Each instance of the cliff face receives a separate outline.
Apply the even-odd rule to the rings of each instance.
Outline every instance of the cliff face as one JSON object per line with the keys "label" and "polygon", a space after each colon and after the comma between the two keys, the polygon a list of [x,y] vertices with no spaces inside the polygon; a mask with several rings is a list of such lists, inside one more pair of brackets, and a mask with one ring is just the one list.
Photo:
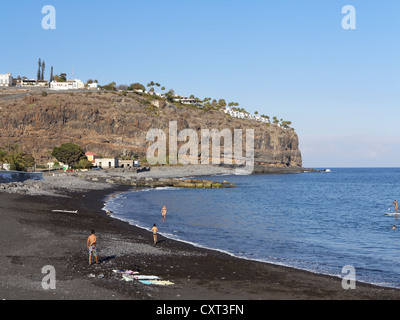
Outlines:
{"label": "cliff face", "polygon": [[0,98],[0,147],[10,143],[18,143],[25,152],[33,154],[38,163],[44,163],[52,159],[51,154],[53,147],[69,142],[75,143],[81,146],[86,150],[98,153],[105,157],[112,157],[120,155],[135,155],[141,158],[145,157],[147,148],[155,142],[146,141],[146,134],[151,129],[157,128],[163,130],[168,137],[169,121],[177,121],[178,132],[186,127],[196,130],[200,141],[201,129],[214,129],[221,130],[228,128],[234,133],[234,129],[242,129],[244,136],[247,129],[254,129],[254,148],[256,164],[261,164],[279,167],[300,167],[302,163],[297,134],[292,130],[282,129],[275,125],[268,126],[254,121],[234,119],[220,111],[212,111],[208,112],[188,106],[180,108],[162,101],[156,101],[157,107],[135,94],[125,96],[109,93],[94,92],[92,93],[49,93],[46,97],[36,94],[4,99]]}

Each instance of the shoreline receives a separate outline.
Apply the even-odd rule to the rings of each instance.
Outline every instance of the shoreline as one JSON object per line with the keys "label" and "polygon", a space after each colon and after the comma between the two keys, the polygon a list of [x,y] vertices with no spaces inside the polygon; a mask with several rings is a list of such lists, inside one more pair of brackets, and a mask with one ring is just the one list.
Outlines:
{"label": "shoreline", "polygon": [[[341,282],[343,278],[339,275],[318,272],[308,269],[289,265],[282,263],[277,263],[270,261],[265,261],[261,259],[251,258],[236,255],[226,250],[210,247],[205,246],[199,243],[189,241],[181,239],[176,239],[169,235],[165,235],[159,232],[158,235],[173,241],[181,242],[183,244],[195,247],[196,248],[213,251],[226,255],[230,256],[236,259],[244,260],[254,262],[267,264],[301,271],[308,272],[313,274],[318,275],[336,278]],[[129,221],[116,217],[111,214],[109,217],[128,224],[133,227],[144,231],[150,234],[152,233],[151,228],[146,228],[146,227],[130,223]],[[399,290],[400,294],[400,287],[391,286],[387,286],[370,282],[363,280],[357,280],[357,283],[361,283],[367,285],[390,289]],[[118,195],[135,191],[138,191],[138,188],[133,188],[129,190],[113,192],[112,194],[104,198],[104,209],[107,202],[113,197]],[[159,188],[147,188],[147,187],[142,190],[154,190]],[[169,186],[164,188],[170,188]],[[180,188],[176,188],[177,191]]]}
{"label": "shoreline", "polygon": [[[0,216],[2,220],[0,235],[2,246],[0,250],[0,299],[81,300],[273,300],[352,300],[400,299],[400,289],[358,282],[356,289],[343,290],[341,277],[319,274],[291,267],[241,258],[213,249],[199,247],[159,235],[159,243],[153,248],[151,232],[107,215],[103,209],[106,201],[110,196],[134,189],[127,186],[103,185],[84,190],[80,187],[64,188],[61,196],[37,194],[31,195],[0,192]],[[126,269],[137,270],[142,274],[152,274],[173,282],[173,286],[161,286],[145,285],[138,282],[125,282],[112,269]],[[95,229],[98,237],[98,246],[101,264],[88,266],[86,241],[91,229]],[[57,286],[55,290],[44,290],[41,285],[44,276],[41,272],[42,266],[53,265],[56,271]],[[78,214],[54,213],[51,209],[78,210]]]}
{"label": "shoreline", "polygon": [[[220,249],[206,247],[199,244],[183,240],[170,238],[163,235],[159,233],[159,237],[161,236],[175,242],[180,243],[185,246],[192,247],[201,250],[209,251],[213,252],[217,255],[225,255],[231,257],[236,260],[240,260],[250,262],[263,264],[280,268],[287,269],[289,273],[292,269],[296,272],[302,272],[309,273],[315,275],[319,277],[324,277],[336,280],[341,283],[343,279],[337,275],[332,275],[314,272],[314,271],[304,269],[277,263],[262,261],[258,259],[254,259],[242,257],[237,256],[227,251]],[[358,281],[361,285],[367,288],[375,288],[380,291],[383,289],[391,291],[394,290],[400,296],[400,288],[392,287],[381,286],[376,284],[360,281]],[[139,189],[134,187],[127,190],[123,190],[115,191],[110,194],[106,195],[103,199],[103,208],[105,207],[106,203],[111,197],[116,196],[129,192],[136,191]],[[131,227],[141,230],[149,234],[149,238],[150,240],[151,230],[137,225],[134,225],[125,220],[114,217],[111,214],[108,218],[117,220],[127,224]],[[279,172],[282,173],[293,173],[299,171],[293,170],[295,171],[288,170],[290,171]],[[367,299],[379,299],[375,296]],[[308,298],[301,297],[300,300],[307,300]],[[219,297],[216,299],[225,299],[225,297]],[[291,298],[285,297],[282,299],[293,299]],[[277,173],[272,171],[267,173]],[[152,189],[150,188],[143,188],[146,189]],[[270,299],[274,301],[274,298]],[[354,297],[353,299],[358,299]],[[247,299],[239,298],[245,300]]]}

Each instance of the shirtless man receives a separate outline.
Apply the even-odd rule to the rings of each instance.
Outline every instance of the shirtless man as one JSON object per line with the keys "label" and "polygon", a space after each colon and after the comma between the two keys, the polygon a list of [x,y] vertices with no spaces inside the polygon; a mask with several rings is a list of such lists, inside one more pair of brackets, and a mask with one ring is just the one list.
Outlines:
{"label": "shirtless man", "polygon": [[96,262],[97,265],[98,263],[98,259],[96,246],[96,242],[97,238],[95,235],[95,230],[92,230],[90,235],[87,240],[87,247],[89,250],[89,265],[91,265],[91,259],[92,253],[95,258]]}
{"label": "shirtless man", "polygon": [[153,247],[157,242],[157,237],[158,227],[157,229],[156,224],[154,224],[152,229],[153,233],[153,241],[154,239]]}

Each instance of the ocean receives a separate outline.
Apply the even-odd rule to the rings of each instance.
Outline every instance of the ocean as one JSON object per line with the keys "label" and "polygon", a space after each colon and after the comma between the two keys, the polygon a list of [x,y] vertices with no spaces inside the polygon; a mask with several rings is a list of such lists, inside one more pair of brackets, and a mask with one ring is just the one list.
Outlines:
{"label": "ocean", "polygon": [[[400,200],[400,168],[331,168],[331,172],[310,172],[291,174],[246,175],[202,177],[209,180],[235,182],[238,187],[231,189],[194,189],[162,188],[137,190],[115,195],[106,202],[105,209],[113,211],[113,217],[126,221],[136,226],[150,230],[155,222],[162,236],[190,243],[198,246],[222,251],[238,257],[287,266],[319,273],[343,277],[342,268],[346,266],[354,266],[356,280],[388,287],[400,287],[400,222],[396,216],[386,216],[385,212],[394,211],[393,200]],[[167,209],[166,219],[162,220],[161,209],[165,205]],[[393,224],[399,228],[393,229]]]}

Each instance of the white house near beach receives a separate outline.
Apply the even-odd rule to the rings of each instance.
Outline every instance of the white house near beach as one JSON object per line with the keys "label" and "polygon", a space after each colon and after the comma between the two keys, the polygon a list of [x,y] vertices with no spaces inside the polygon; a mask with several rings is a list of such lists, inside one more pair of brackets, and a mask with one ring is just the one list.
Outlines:
{"label": "white house near beach", "polygon": [[95,158],[94,161],[94,166],[106,169],[109,168],[118,168],[118,159],[114,158]]}

